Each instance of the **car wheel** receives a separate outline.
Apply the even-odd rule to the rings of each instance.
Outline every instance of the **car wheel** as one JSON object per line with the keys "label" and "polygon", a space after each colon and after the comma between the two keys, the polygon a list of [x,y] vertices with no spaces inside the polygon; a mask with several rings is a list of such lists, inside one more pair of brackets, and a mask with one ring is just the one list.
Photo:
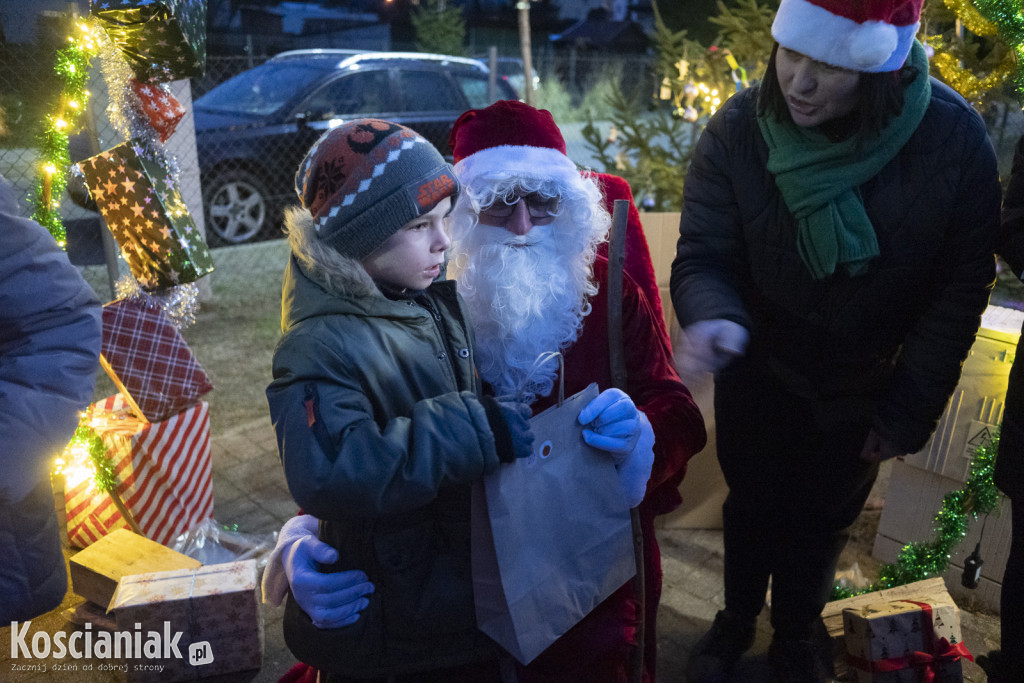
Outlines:
{"label": "car wheel", "polygon": [[263,183],[255,175],[243,170],[232,170],[220,173],[204,189],[207,230],[211,243],[220,244],[241,244],[252,240],[266,228],[271,211],[267,191]]}

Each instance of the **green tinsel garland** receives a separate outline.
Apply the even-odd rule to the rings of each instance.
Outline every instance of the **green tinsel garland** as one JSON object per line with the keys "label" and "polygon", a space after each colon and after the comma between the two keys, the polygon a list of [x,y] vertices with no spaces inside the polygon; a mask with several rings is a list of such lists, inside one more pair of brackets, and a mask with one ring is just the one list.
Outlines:
{"label": "green tinsel garland", "polygon": [[72,443],[78,442],[85,446],[95,471],[94,480],[97,488],[104,492],[109,493],[116,490],[118,483],[112,460],[107,454],[107,448],[103,441],[90,426],[80,425],[76,430]]}
{"label": "green tinsel garland", "polygon": [[79,36],[69,39],[71,45],[56,52],[54,69],[64,85],[58,102],[57,111],[46,118],[46,127],[38,137],[41,160],[41,173],[33,199],[34,210],[32,218],[48,229],[62,247],[66,246],[66,232],[59,213],[60,200],[65,188],[70,159],[68,151],[68,138],[77,128],[77,121],[87,105],[88,100],[89,62],[96,53],[96,42],[93,31],[86,22],[80,21],[76,24]]}
{"label": "green tinsel garland", "polygon": [[997,507],[1001,496],[993,481],[994,467],[998,449],[999,437],[998,429],[990,440],[975,449],[970,468],[969,476],[963,488],[946,494],[943,498],[942,507],[935,519],[936,537],[929,543],[915,542],[904,546],[898,554],[896,563],[883,565],[880,569],[877,581],[863,589],[854,590],[835,584],[830,600],[837,600],[906,584],[940,575],[948,568],[951,550],[966,537],[970,520],[989,513]]}
{"label": "green tinsel garland", "polygon": [[112,459],[108,456],[108,448],[99,435],[89,426],[80,424],[72,438],[71,445],[81,444],[85,447],[89,455],[94,471],[94,481],[97,488],[108,495],[120,513],[125,523],[137,534],[145,535],[117,491],[120,482],[117,477]]}

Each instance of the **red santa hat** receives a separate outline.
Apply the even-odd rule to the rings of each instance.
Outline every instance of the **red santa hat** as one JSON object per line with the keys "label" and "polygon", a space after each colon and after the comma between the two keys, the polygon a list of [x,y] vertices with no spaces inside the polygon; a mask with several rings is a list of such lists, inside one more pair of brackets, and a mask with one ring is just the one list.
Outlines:
{"label": "red santa hat", "polygon": [[513,100],[503,100],[482,109],[472,109],[462,114],[454,124],[449,140],[454,157],[456,174],[463,185],[470,186],[478,179],[497,180],[510,177],[524,177],[561,182],[578,181],[579,173],[575,165],[566,155],[565,141],[550,112]]}
{"label": "red santa hat", "polygon": [[782,0],[772,27],[772,35],[781,46],[828,64],[863,72],[885,72],[898,70],[905,62],[917,31],[923,0]]}

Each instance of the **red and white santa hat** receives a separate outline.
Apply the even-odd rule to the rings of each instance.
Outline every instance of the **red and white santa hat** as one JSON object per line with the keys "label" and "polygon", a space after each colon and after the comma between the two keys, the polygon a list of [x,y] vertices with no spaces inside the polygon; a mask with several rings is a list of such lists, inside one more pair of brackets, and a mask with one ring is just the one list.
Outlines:
{"label": "red and white santa hat", "polygon": [[510,177],[527,177],[542,180],[552,180],[562,183],[579,179],[579,172],[576,166],[566,155],[565,141],[549,111],[535,108],[519,101],[503,100],[481,109],[472,109],[462,114],[454,124],[449,140],[455,163],[456,175],[464,186],[472,186],[477,179],[497,180]]}
{"label": "red and white santa hat", "polygon": [[782,0],[772,27],[772,35],[781,46],[828,64],[863,72],[881,72],[894,71],[902,67],[909,53],[917,31],[923,0]]}

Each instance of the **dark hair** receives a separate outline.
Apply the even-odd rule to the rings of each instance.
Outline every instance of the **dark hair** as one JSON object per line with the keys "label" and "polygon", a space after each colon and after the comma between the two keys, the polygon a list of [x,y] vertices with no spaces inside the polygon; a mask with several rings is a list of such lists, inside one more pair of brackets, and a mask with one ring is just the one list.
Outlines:
{"label": "dark hair", "polygon": [[[849,130],[862,138],[879,133],[893,118],[902,112],[905,88],[917,77],[917,69],[907,61],[901,69],[892,72],[860,73],[857,89],[857,103],[849,116]],[[763,78],[759,87],[757,108],[759,115],[771,114],[782,121],[791,116],[779,83],[776,68],[776,57],[779,45],[775,43]]]}

